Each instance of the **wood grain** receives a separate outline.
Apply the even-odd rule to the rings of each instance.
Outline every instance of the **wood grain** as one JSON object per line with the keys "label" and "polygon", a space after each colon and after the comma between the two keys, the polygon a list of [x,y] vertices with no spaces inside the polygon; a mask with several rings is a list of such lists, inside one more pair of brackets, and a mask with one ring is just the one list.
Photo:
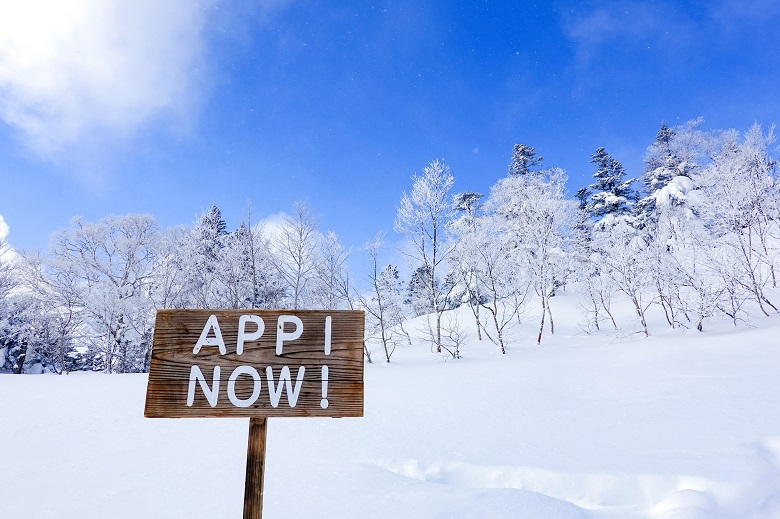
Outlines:
{"label": "wood grain", "polygon": [[262,519],[265,458],[267,423],[267,418],[251,418],[248,440],[243,519]]}
{"label": "wood grain", "polygon": [[[363,355],[364,315],[361,311],[263,310],[158,310],[156,319],[145,408],[146,417],[293,417],[308,416],[331,417],[358,417],[363,415]],[[261,378],[259,398],[249,407],[237,407],[229,400],[227,388],[230,375],[239,366],[252,366]],[[283,366],[289,367],[293,387],[300,367],[304,368],[303,380],[295,407],[289,405],[287,386],[283,390],[277,407],[272,406],[267,368],[272,369],[274,383],[277,387]],[[239,321],[241,315],[254,315],[264,319],[265,331],[258,340],[245,343],[243,353],[239,355],[236,350]],[[301,319],[304,329],[298,339],[284,342],[282,354],[276,355],[277,322],[280,315],[294,315]],[[187,405],[191,371],[196,364],[211,388],[215,366],[221,367],[216,405],[212,407],[198,382],[194,382],[194,399],[191,406]],[[224,356],[216,346],[202,346],[197,355],[192,352],[208,320],[211,315],[216,316],[226,348]],[[256,384],[250,375],[243,374],[235,380],[235,397],[241,400],[250,399]],[[331,316],[331,353],[325,354],[325,324],[327,316]],[[323,396],[322,366],[327,366],[327,408],[322,407]],[[295,327],[288,324],[285,330],[289,332]]]}

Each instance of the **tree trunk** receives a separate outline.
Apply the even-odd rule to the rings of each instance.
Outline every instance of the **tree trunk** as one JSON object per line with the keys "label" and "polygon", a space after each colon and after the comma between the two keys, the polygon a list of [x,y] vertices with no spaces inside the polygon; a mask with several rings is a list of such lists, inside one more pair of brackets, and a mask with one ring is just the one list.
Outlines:
{"label": "tree trunk", "polygon": [[372,363],[371,355],[366,343],[365,339],[363,342],[364,348],[364,353],[367,359],[368,363]]}
{"label": "tree trunk", "polygon": [[493,318],[497,333],[497,337],[499,342],[499,346],[502,354],[506,354],[506,350],[503,338],[502,328],[499,326],[497,318],[497,312],[491,312]]}
{"label": "tree trunk", "polygon": [[437,353],[441,353],[442,349],[441,334],[441,316],[437,306],[436,311],[436,337]]}
{"label": "tree trunk", "polygon": [[546,311],[545,299],[543,295],[541,299],[542,305],[542,309],[543,309],[542,313],[540,326],[537,341],[537,345],[540,345],[541,343],[543,332],[544,325],[545,321]]}
{"label": "tree trunk", "polygon": [[550,334],[554,336],[554,323],[553,316],[551,312],[551,306],[549,303],[549,298],[547,301],[547,312],[549,316],[550,322]]}
{"label": "tree trunk", "polygon": [[475,321],[477,329],[478,341],[482,341],[482,333],[480,325],[480,319],[479,312],[480,306],[481,305],[477,304],[475,305],[471,305],[472,307],[472,311],[475,317]]}
{"label": "tree trunk", "polygon": [[632,296],[632,301],[634,305],[641,324],[643,328],[643,332],[647,338],[649,335],[646,322],[644,313],[641,306],[636,298],[636,296]]}

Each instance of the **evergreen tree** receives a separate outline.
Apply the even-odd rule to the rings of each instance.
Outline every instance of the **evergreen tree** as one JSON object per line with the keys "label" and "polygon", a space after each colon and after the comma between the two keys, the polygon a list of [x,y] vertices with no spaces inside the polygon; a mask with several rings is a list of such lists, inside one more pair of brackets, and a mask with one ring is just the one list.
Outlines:
{"label": "evergreen tree", "polygon": [[432,278],[430,266],[424,265],[417,268],[412,274],[407,286],[406,295],[404,303],[410,306],[414,316],[419,316],[434,312],[435,308],[430,297],[430,289],[431,285],[438,286],[438,283]]}
{"label": "evergreen tree", "polygon": [[195,308],[215,308],[224,306],[217,295],[216,284],[219,265],[223,258],[223,251],[227,237],[226,226],[218,207],[214,204],[208,211],[204,212],[191,232],[191,236],[187,248],[187,252],[183,259],[185,263],[187,272],[187,306]]}
{"label": "evergreen tree", "polygon": [[591,162],[597,166],[597,170],[593,176],[596,181],[582,192],[578,191],[578,196],[580,204],[589,216],[595,218],[601,218],[607,215],[620,215],[627,214],[630,210],[632,201],[634,197],[631,185],[635,179],[625,179],[625,172],[622,164],[610,156],[602,146],[592,156]]}
{"label": "evergreen tree", "polygon": [[515,144],[513,148],[512,157],[508,170],[508,175],[511,176],[525,175],[530,172],[530,167],[542,165],[543,157],[537,155],[533,147],[528,146],[524,144]]}
{"label": "evergreen tree", "polygon": [[585,210],[589,198],[592,194],[588,187],[582,187],[575,192],[574,196],[578,201],[578,209]]}
{"label": "evergreen tree", "polygon": [[212,205],[212,207],[201,216],[198,226],[198,232],[200,243],[200,253],[204,259],[204,267],[210,272],[214,270],[214,265],[218,260],[220,256],[220,250],[224,247],[223,239],[227,233],[226,228],[226,223],[222,217],[220,209],[216,205]]}
{"label": "evergreen tree", "polygon": [[465,193],[460,193],[454,196],[454,201],[453,206],[455,210],[465,212],[467,217],[472,218],[476,215],[476,213],[480,206],[480,201],[484,195],[476,192],[463,192]]}
{"label": "evergreen tree", "polygon": [[637,202],[635,209],[640,218],[642,225],[646,225],[657,220],[657,205],[682,206],[687,202],[686,194],[693,186],[688,180],[699,166],[699,162],[709,147],[711,139],[696,127],[703,121],[697,118],[673,129],[662,123],[653,143],[648,147],[645,159],[645,170],[641,178],[644,188],[644,197]]}

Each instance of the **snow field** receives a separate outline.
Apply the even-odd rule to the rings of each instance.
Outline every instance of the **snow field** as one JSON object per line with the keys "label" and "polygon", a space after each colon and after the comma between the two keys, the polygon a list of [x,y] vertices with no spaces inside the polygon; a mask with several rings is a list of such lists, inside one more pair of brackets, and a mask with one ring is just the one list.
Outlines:
{"label": "snow field", "polygon": [[[536,317],[527,314],[506,356],[488,341],[477,342],[475,332],[462,350],[465,359],[444,361],[421,343],[398,349],[389,364],[367,364],[365,418],[355,419],[269,419],[264,517],[379,518],[534,518],[771,519],[780,517],[780,361],[778,315],[735,328],[726,322],[710,323],[702,334],[694,330],[666,330],[656,314],[648,340],[625,331],[585,335],[578,325],[577,297],[565,294],[553,298],[556,335],[546,333],[541,347],[535,346]],[[248,421],[244,419],[143,419],[146,375],[104,375],[76,373],[65,376],[0,376],[0,420],[3,440],[0,460],[0,517],[216,518],[241,516]],[[458,318],[473,327],[468,309],[461,309]]]}

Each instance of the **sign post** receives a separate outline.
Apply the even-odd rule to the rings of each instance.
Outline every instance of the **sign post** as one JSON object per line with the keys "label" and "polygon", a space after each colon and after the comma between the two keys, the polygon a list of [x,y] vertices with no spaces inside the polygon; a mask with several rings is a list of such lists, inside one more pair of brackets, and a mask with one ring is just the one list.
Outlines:
{"label": "sign post", "polygon": [[159,310],[156,318],[144,415],[151,418],[214,417],[250,417],[245,489],[244,518],[260,519],[262,515],[263,486],[267,417],[359,417],[363,415],[363,361],[364,311],[268,310]]}
{"label": "sign post", "polygon": [[243,519],[262,519],[263,491],[267,418],[250,418],[250,425],[248,442],[244,505]]}

